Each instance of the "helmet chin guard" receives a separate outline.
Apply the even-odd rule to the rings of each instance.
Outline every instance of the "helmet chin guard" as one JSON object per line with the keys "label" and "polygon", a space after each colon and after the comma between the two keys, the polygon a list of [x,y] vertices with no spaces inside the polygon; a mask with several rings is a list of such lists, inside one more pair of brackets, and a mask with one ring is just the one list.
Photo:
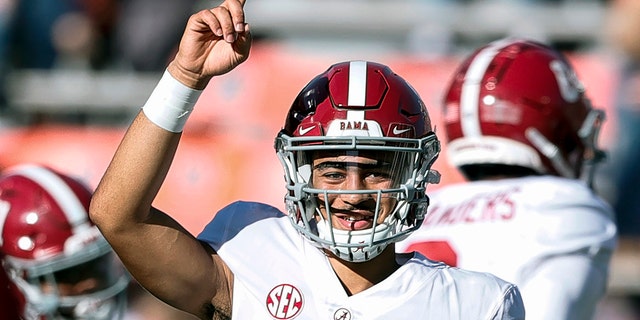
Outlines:
{"label": "helmet chin guard", "polygon": [[[430,119],[422,101],[410,85],[384,65],[362,61],[351,61],[334,65],[311,81],[300,93],[291,107],[284,127],[276,138],[275,149],[283,167],[287,191],[285,202],[289,218],[296,229],[316,246],[332,253],[343,260],[354,262],[368,261],[379,255],[390,243],[402,240],[422,224],[428,205],[426,184],[439,182],[439,174],[430,168],[440,152],[439,141],[431,129]],[[339,189],[317,188],[313,180],[314,160],[321,154],[329,153],[339,157],[344,156],[364,157],[388,166],[392,183],[387,187],[380,189]],[[346,230],[336,227],[333,219],[339,219],[329,199],[346,195],[367,195],[375,204],[375,208],[371,207],[372,228]],[[382,201],[393,204],[392,208],[381,209]]]}

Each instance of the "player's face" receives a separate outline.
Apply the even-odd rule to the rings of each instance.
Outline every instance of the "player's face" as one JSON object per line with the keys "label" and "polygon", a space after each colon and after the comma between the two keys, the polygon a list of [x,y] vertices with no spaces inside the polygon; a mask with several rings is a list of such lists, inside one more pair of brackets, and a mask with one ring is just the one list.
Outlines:
{"label": "player's face", "polygon": [[[113,285],[116,281],[115,272],[111,269],[114,264],[112,254],[108,254],[98,258],[70,268],[58,271],[54,273],[54,281],[52,282],[43,277],[40,284],[42,292],[46,294],[57,294],[63,297],[71,297],[89,294],[104,290]],[[57,311],[60,315],[72,319],[77,318],[74,316],[75,306],[65,307],[60,306]],[[95,301],[95,306],[100,305]]]}
{"label": "player's face", "polygon": [[[55,280],[55,284],[45,281],[41,282],[42,291],[46,293],[58,292],[61,296],[73,296],[91,293],[104,289],[111,285],[113,281],[109,268],[112,264],[112,256],[109,254],[104,256],[64,270],[58,271],[54,273]],[[51,287],[56,285],[56,288]]]}
{"label": "player's face", "polygon": [[[351,190],[377,190],[393,188],[397,183],[392,165],[393,161],[382,156],[377,156],[372,153],[342,152],[340,154],[334,153],[327,153],[317,154],[312,165],[312,186],[318,189],[346,191]],[[327,205],[331,213],[331,224],[334,228],[342,230],[363,230],[373,227],[376,210],[376,206],[379,206],[380,213],[377,220],[378,224],[383,222],[386,217],[391,213],[397,203],[397,199],[394,194],[360,193],[344,193],[318,194],[318,206],[324,218],[328,220]]]}

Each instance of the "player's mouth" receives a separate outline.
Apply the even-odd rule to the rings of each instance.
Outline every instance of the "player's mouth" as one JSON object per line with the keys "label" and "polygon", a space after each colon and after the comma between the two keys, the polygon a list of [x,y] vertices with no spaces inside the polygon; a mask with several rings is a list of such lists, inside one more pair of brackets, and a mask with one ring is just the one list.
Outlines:
{"label": "player's mouth", "polygon": [[354,214],[352,213],[348,214],[344,213],[334,214],[335,221],[345,230],[363,230],[368,229],[373,227],[373,215]]}

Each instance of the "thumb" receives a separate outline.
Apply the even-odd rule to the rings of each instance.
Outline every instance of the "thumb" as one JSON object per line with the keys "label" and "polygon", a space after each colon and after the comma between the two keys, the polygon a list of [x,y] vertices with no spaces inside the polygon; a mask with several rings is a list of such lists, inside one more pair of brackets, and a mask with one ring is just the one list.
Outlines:
{"label": "thumb", "polygon": [[245,31],[238,33],[236,41],[234,42],[234,46],[238,54],[246,59],[249,55],[250,49],[252,42],[252,36],[251,31],[248,24],[245,24]]}

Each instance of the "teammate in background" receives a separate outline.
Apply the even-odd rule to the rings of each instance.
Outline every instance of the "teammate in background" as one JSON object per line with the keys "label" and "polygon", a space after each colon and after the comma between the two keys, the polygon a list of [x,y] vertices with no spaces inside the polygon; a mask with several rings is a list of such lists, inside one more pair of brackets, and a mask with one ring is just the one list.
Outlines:
{"label": "teammate in background", "polygon": [[3,316],[17,309],[20,319],[109,319],[121,319],[126,303],[126,289],[129,282],[129,277],[104,238],[89,219],[88,214],[91,192],[86,186],[69,176],[40,165],[27,164],[6,168],[0,177],[0,256],[2,265],[8,276],[8,285],[1,290],[8,290],[14,302],[0,301]]}
{"label": "teammate in background", "polygon": [[187,116],[210,79],[230,71],[248,58],[251,42],[250,32],[244,20],[243,1],[228,0],[217,7],[201,11],[191,16],[184,32],[177,55],[127,132],[94,195],[91,205],[91,216],[138,282],[156,296],[171,305],[205,319],[390,319],[409,315],[416,319],[524,319],[524,312],[518,288],[490,274],[465,271],[429,261],[419,254],[396,254],[393,243],[407,235],[422,222],[428,203],[425,193],[426,184],[435,176],[429,169],[439,153],[439,143],[433,131],[425,105],[410,85],[384,65],[362,61],[338,63],[310,81],[294,101],[276,141],[276,152],[284,167],[288,215],[266,204],[253,202],[236,202],[219,211],[196,239],[168,215],[153,207],[152,203],[171,165]]}
{"label": "teammate in background", "polygon": [[524,39],[507,38],[496,41],[478,49],[461,64],[450,83],[443,102],[443,114],[448,142],[448,157],[470,182],[446,186],[432,193],[429,212],[421,228],[396,246],[400,252],[417,250],[432,259],[465,269],[490,272],[517,285],[521,290],[527,313],[527,319],[590,319],[598,302],[605,293],[611,256],[616,244],[616,228],[611,207],[591,190],[592,170],[605,154],[595,146],[604,113],[592,107],[571,65],[561,53],[544,44]]}

